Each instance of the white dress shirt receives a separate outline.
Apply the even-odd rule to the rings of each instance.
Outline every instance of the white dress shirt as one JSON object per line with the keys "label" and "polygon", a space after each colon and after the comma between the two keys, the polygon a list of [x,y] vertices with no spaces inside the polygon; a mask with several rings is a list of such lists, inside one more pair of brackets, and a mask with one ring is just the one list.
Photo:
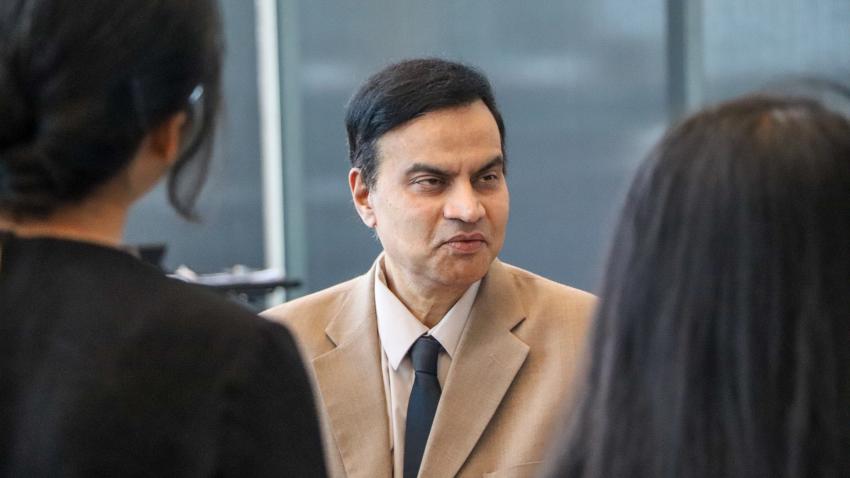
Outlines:
{"label": "white dress shirt", "polygon": [[443,349],[438,356],[438,382],[443,386],[459,341],[467,322],[468,317],[479,288],[480,281],[474,282],[436,326],[430,329],[420,322],[388,288],[381,261],[376,269],[375,296],[378,331],[383,352],[382,357],[382,365],[390,426],[390,444],[393,454],[393,469],[395,478],[403,476],[404,443],[407,407],[415,376],[412,364],[407,352],[416,340],[423,334],[431,335],[440,343]]}

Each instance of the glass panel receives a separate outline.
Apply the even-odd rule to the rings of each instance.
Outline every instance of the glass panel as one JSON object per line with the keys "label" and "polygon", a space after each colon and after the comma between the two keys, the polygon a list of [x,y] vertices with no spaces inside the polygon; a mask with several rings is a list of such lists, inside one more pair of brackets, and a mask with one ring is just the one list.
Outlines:
{"label": "glass panel", "polygon": [[722,99],[793,77],[817,75],[847,81],[850,77],[850,3],[846,0],[749,0],[745,2],[734,0],[712,0],[704,2],[706,98],[710,100]]}

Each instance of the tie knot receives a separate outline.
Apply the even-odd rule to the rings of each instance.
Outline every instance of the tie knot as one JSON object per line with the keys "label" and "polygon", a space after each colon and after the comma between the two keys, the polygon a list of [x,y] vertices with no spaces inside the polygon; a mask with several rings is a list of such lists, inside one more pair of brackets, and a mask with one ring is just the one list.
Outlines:
{"label": "tie knot", "polygon": [[439,352],[442,348],[439,342],[431,336],[423,336],[419,337],[413,345],[410,354],[413,365],[415,371],[436,375],[437,371],[437,361]]}

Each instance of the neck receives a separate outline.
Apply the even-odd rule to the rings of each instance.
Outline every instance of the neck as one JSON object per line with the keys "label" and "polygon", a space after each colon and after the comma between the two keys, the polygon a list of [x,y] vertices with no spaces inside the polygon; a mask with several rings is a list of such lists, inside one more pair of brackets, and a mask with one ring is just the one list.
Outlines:
{"label": "neck", "polygon": [[421,323],[430,329],[439,323],[445,315],[463,295],[469,286],[448,287],[442,284],[422,284],[419,278],[408,277],[401,270],[393,267],[390,261],[384,260],[383,268],[388,287],[396,296]]}
{"label": "neck", "polygon": [[121,243],[128,207],[110,202],[92,201],[85,201],[76,205],[63,207],[44,219],[23,219],[19,220],[5,219],[0,219],[0,228],[7,229],[22,237],[48,237],[94,243],[114,247]]}

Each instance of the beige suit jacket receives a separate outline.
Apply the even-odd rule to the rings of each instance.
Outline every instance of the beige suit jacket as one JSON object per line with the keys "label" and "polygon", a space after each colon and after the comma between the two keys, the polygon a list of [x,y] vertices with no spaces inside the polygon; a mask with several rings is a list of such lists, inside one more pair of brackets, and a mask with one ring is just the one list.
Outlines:
{"label": "beige suit jacket", "polygon": [[[421,466],[419,477],[529,477],[536,471],[566,405],[572,379],[576,371],[594,301],[593,296],[496,260],[483,280],[448,373]],[[392,476],[391,429],[387,410],[374,298],[375,265],[366,275],[271,309],[263,315],[286,323],[296,336],[312,372],[325,433],[324,441],[331,477],[380,478]]]}

